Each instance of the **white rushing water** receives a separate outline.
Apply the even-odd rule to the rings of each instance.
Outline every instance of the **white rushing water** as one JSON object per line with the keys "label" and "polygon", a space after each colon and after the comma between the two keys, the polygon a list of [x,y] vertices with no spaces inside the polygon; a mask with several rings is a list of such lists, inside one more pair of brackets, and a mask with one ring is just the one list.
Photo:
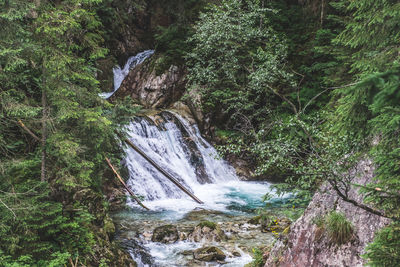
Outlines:
{"label": "white rushing water", "polygon": [[[201,135],[197,125],[189,123],[189,120],[172,111],[164,111],[156,115],[145,117],[136,117],[125,129],[129,139],[149,157],[176,179],[204,203],[200,205],[183,192],[134,150],[128,146],[124,147],[126,155],[124,163],[130,173],[127,183],[134,193],[143,198],[143,202],[151,211],[144,211],[133,201],[128,197],[127,203],[133,210],[125,211],[119,214],[122,228],[126,223],[133,228],[124,228],[124,238],[132,257],[140,267],[155,266],[163,267],[182,266],[191,266],[182,252],[202,247],[205,243],[186,240],[170,244],[164,244],[150,241],[143,236],[146,227],[167,223],[194,224],[198,222],[184,217],[194,210],[216,211],[219,217],[215,218],[216,222],[230,221],[233,215],[246,222],[249,216],[254,216],[254,210],[262,206],[262,196],[271,191],[269,183],[243,181],[239,180],[233,168],[224,160],[218,157],[218,152]],[[99,96],[107,99],[115,93],[131,69],[141,63],[154,53],[154,50],[146,50],[129,59],[123,68],[117,66],[113,69],[114,75],[114,92],[103,93]],[[232,256],[225,244],[214,244],[222,249],[228,256],[225,260],[224,266],[236,267],[243,266],[252,260],[251,256],[243,251],[235,241],[234,248],[240,255]],[[258,245],[264,243],[265,239],[261,236],[255,241]],[[219,266],[218,263],[204,263],[208,266]],[[135,245],[128,246],[133,241]],[[246,246],[242,241],[241,246]]]}
{"label": "white rushing water", "polygon": [[[201,135],[197,126],[178,114],[170,111],[164,111],[154,116],[136,118],[126,128],[128,138],[160,166],[178,180],[205,204],[198,204],[165,177],[133,149],[129,147],[125,147],[126,158],[124,163],[129,171],[128,186],[138,195],[144,198],[143,202],[152,212],[142,211],[137,204],[128,198],[128,205],[135,210],[120,215],[128,220],[132,220],[139,225],[151,222],[158,223],[180,223],[185,222],[186,215],[197,208],[222,212],[226,214],[244,216],[254,216],[254,209],[261,207],[263,203],[261,199],[268,192],[272,192],[268,183],[242,181],[238,179],[233,168],[224,160],[219,158],[217,152]],[[192,250],[204,246],[202,242],[182,241],[172,244],[166,244],[144,241],[141,236],[142,246],[154,260],[153,264],[143,263],[141,253],[132,249],[131,254],[139,266],[160,266],[164,267],[177,266],[187,266],[182,251]],[[237,247],[236,251],[240,251],[240,257],[226,257],[224,266],[236,267],[243,266],[252,260],[251,256]],[[222,246],[223,253],[230,254]],[[219,219],[223,220],[226,215],[222,215]],[[220,264],[212,264],[209,266],[217,266]]]}
{"label": "white rushing water", "polygon": [[134,56],[128,58],[128,59],[124,67],[122,69],[120,66],[116,66],[113,68],[114,86],[113,91],[111,92],[104,92],[98,95],[101,97],[106,99],[112,96],[119,88],[126,76],[128,75],[129,71],[138,65],[142,63],[149,57],[154,53],[154,50],[146,50],[142,52],[141,52]]}
{"label": "white rushing water", "polygon": [[[201,135],[196,125],[190,125],[188,121],[176,114],[169,112],[163,112],[158,119],[164,120],[157,125],[151,119],[141,118],[137,119],[127,127],[127,132],[131,141],[135,144],[160,166],[171,174],[203,201],[205,207],[214,209],[223,210],[227,204],[224,195],[236,190],[251,191],[256,198],[260,197],[257,193],[265,194],[268,185],[261,186],[239,181],[233,168],[225,161],[219,158],[217,152]],[[128,184],[136,194],[144,197],[146,205],[154,209],[175,209],[180,213],[191,210],[198,205],[131,148],[126,147],[126,159],[125,163],[130,173]],[[179,206],[174,204],[179,198]],[[135,205],[132,201],[129,205]]]}

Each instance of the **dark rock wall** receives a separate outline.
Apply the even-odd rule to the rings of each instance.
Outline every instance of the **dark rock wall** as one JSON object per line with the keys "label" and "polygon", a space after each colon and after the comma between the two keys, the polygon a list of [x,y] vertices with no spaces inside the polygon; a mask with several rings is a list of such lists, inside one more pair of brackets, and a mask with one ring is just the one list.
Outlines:
{"label": "dark rock wall", "polygon": [[172,66],[162,74],[157,75],[155,68],[152,65],[152,60],[150,59],[132,69],[122,83],[120,87],[110,100],[112,101],[116,98],[122,98],[130,95],[133,99],[137,100],[140,104],[146,108],[165,108],[179,100],[185,91],[184,70],[176,66]]}

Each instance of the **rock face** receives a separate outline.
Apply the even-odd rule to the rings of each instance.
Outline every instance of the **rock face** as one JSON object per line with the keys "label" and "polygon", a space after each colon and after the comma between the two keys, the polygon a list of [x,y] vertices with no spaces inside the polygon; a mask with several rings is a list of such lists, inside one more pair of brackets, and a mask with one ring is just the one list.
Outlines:
{"label": "rock face", "polygon": [[152,65],[152,59],[151,59],[133,68],[125,78],[120,87],[113,95],[110,100],[112,101],[117,98],[122,98],[129,95],[146,108],[164,108],[169,106],[180,99],[185,90],[184,71],[175,66],[170,66],[170,68],[158,76],[155,69]]}
{"label": "rock face", "polygon": [[176,242],[179,238],[179,234],[176,226],[172,225],[166,225],[155,228],[151,241],[155,242],[168,243],[172,243]]}
{"label": "rock face", "polygon": [[[320,189],[314,196],[303,216],[298,219],[291,227],[290,232],[286,241],[278,240],[270,252],[265,266],[349,266],[353,267],[358,266],[362,266],[366,263],[360,256],[363,252],[367,244],[373,240],[375,232],[390,222],[389,220],[367,212],[364,210],[342,200],[328,184],[323,184]],[[339,246],[332,243],[324,232],[315,224],[315,219],[324,216],[334,210],[344,214],[348,220],[352,223],[354,230],[354,238],[348,242]],[[361,160],[353,172],[353,183],[365,185],[372,179],[374,169],[371,160]],[[356,188],[352,188],[349,192],[349,197],[361,203],[362,197]]]}
{"label": "rock face", "polygon": [[221,261],[225,259],[227,257],[226,256],[219,248],[212,246],[210,247],[205,247],[197,249],[193,252],[193,258],[197,260],[210,262],[211,261]]}

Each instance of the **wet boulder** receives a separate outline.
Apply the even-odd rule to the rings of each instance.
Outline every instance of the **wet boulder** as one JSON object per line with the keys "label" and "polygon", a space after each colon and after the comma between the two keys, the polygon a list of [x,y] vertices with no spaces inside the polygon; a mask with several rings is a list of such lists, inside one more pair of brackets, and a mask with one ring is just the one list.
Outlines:
{"label": "wet boulder", "polygon": [[203,220],[210,217],[215,217],[221,215],[227,216],[220,211],[219,211],[203,209],[204,208],[197,208],[193,210],[186,215],[185,214],[184,220],[189,220],[194,221]]}
{"label": "wet boulder", "polygon": [[209,246],[211,247],[204,247],[194,250],[193,255],[194,259],[196,260],[209,262],[214,261],[221,261],[225,260],[226,256],[221,249],[218,248],[214,246]]}
{"label": "wet boulder", "polygon": [[195,242],[219,242],[227,239],[227,237],[224,232],[220,227],[220,226],[213,222],[207,221],[202,221],[194,228],[193,232],[189,234],[188,239]]}
{"label": "wet boulder", "polygon": [[172,243],[176,242],[179,238],[179,234],[176,226],[172,225],[164,225],[158,227],[154,229],[152,238],[151,239],[152,242],[171,243]]}
{"label": "wet boulder", "polygon": [[253,225],[257,225],[261,223],[261,218],[262,216],[260,215],[258,215],[251,218],[251,219],[246,222]]}

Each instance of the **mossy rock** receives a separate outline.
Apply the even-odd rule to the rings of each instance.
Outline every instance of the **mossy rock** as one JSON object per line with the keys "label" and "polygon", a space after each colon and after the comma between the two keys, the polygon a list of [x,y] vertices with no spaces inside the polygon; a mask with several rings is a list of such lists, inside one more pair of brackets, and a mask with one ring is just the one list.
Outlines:
{"label": "mossy rock", "polygon": [[194,259],[202,261],[210,262],[213,261],[220,261],[225,260],[226,256],[222,251],[222,250],[214,246],[210,246],[212,247],[204,247],[194,250],[193,255]]}
{"label": "mossy rock", "polygon": [[184,218],[184,220],[190,220],[194,221],[203,219],[205,217],[212,216],[221,215],[224,213],[220,211],[210,210],[208,210],[200,208],[201,209],[196,209],[188,213]]}
{"label": "mossy rock", "polygon": [[262,218],[261,223],[261,228],[262,232],[281,232],[288,228],[291,224],[291,222],[289,219],[285,218]]}
{"label": "mossy rock", "polygon": [[176,226],[172,225],[166,225],[157,227],[153,232],[152,241],[152,242],[171,243],[172,243],[176,242],[179,238],[179,234]]}
{"label": "mossy rock", "polygon": [[257,225],[261,223],[261,217],[262,217],[261,215],[257,215],[257,216],[252,217],[247,223],[255,225]]}
{"label": "mossy rock", "polygon": [[213,222],[209,221],[204,221],[200,222],[197,226],[202,227],[200,228],[207,227],[211,229],[211,230],[215,230],[217,228],[217,224]]}

